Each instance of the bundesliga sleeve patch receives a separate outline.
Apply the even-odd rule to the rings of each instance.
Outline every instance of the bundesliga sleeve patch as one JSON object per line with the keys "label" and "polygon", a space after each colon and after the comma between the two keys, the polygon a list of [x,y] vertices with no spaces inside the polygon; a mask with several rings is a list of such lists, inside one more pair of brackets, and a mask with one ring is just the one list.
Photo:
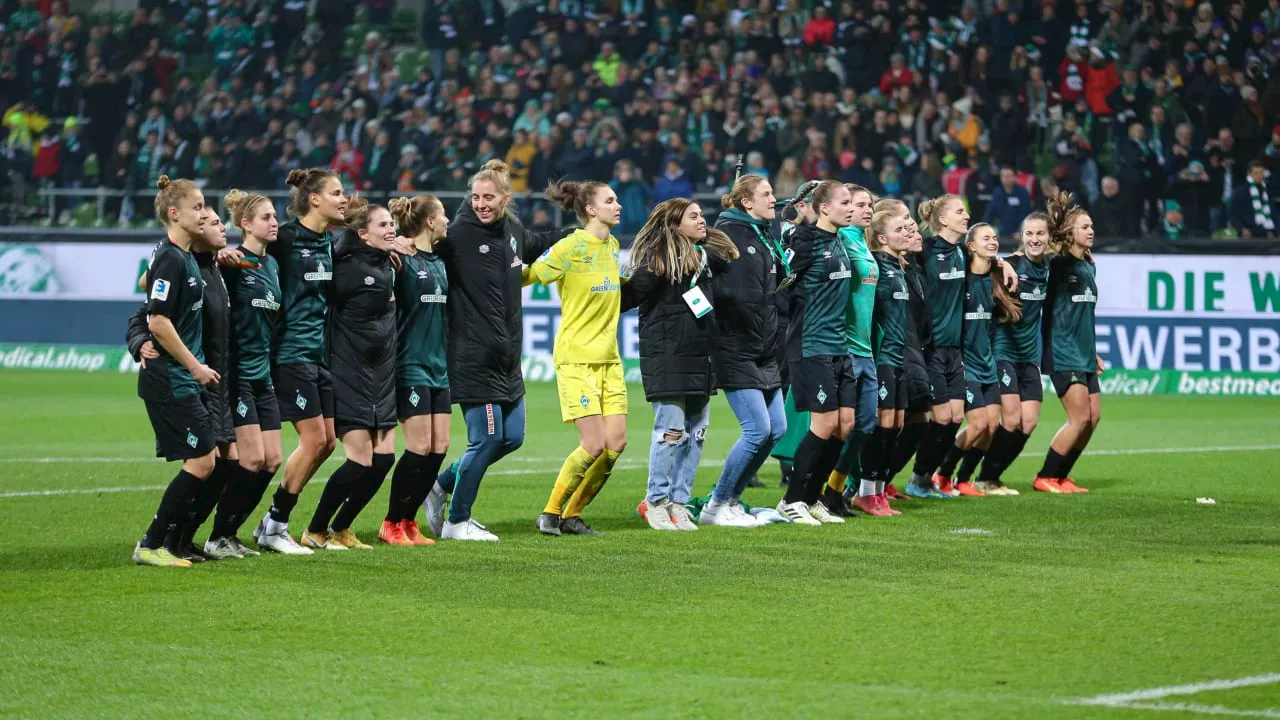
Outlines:
{"label": "bundesliga sleeve patch", "polygon": [[170,287],[170,283],[163,279],[158,279],[154,282],[150,296],[153,300],[166,301],[169,295]]}

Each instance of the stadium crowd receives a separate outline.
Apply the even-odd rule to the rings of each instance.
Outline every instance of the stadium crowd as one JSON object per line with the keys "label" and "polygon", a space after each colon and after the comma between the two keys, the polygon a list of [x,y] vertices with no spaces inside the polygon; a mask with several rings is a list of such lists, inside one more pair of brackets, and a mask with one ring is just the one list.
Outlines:
{"label": "stadium crowd", "polygon": [[892,197],[923,199],[957,191],[1006,237],[1058,187],[1073,192],[1092,209],[1100,235],[1182,236],[1231,229],[1243,236],[1273,236],[1275,183],[1264,164],[1280,152],[1280,83],[1272,77],[1280,35],[1280,0],[1258,9],[1238,0],[1217,3],[967,0],[963,2],[863,0],[427,0],[423,16],[405,19],[388,0],[142,2],[131,18],[71,13],[66,0],[6,0],[0,10],[0,105],[4,108],[6,197],[21,206],[38,186],[148,192],[161,174],[194,178],[208,188],[283,189],[290,170],[321,165],[338,171],[347,187],[367,192],[458,191],[488,159],[506,159],[517,195],[561,179],[609,178],[624,208],[622,234],[636,232],[654,205],[665,199],[727,189],[737,164],[771,179],[779,197],[790,197],[806,178],[834,177]]}

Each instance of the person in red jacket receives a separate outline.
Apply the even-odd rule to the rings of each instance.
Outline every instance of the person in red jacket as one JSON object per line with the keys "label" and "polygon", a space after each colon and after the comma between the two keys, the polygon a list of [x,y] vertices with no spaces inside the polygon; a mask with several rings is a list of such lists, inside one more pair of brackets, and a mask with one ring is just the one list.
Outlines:
{"label": "person in red jacket", "polygon": [[1093,144],[1096,148],[1102,146],[1108,141],[1114,113],[1107,99],[1121,84],[1114,62],[1100,49],[1095,46],[1090,49],[1091,56],[1085,79],[1085,98],[1091,112],[1095,116]]}
{"label": "person in red jacket", "polygon": [[883,96],[889,97],[900,87],[912,87],[914,80],[914,72],[905,65],[905,59],[903,55],[895,52],[890,59],[890,67],[883,75],[879,84],[879,90]]}
{"label": "person in red jacket", "polygon": [[836,25],[835,21],[829,17],[827,8],[820,5],[815,10],[813,17],[806,26],[804,32],[804,43],[809,46],[829,46],[833,44]]}
{"label": "person in red jacket", "polygon": [[1059,68],[1061,98],[1065,106],[1072,106],[1085,92],[1088,66],[1084,59],[1083,52],[1079,46],[1070,44],[1067,48],[1067,55],[1063,60]]}

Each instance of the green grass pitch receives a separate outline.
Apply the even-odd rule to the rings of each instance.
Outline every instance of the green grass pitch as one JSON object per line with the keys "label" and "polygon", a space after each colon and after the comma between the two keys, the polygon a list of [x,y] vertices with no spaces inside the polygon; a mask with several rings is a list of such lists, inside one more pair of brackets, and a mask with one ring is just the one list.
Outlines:
{"label": "green grass pitch", "polygon": [[[641,717],[1204,718],[1211,714],[1280,718],[1280,601],[1280,401],[1255,399],[1103,398],[1103,425],[1074,475],[1094,492],[1084,497],[1030,494],[1029,481],[1062,414],[1050,400],[1039,430],[1006,479],[1025,493],[1020,497],[901,503],[904,516],[816,528],[775,526],[753,531],[709,527],[696,533],[655,534],[632,515],[643,491],[651,413],[634,387],[630,446],[609,485],[587,514],[605,538],[542,538],[532,529],[562,457],[576,443],[572,428],[560,423],[553,385],[530,385],[527,441],[520,453],[497,466],[483,486],[475,515],[504,539],[500,544],[443,543],[433,548],[387,548],[301,558],[270,556],[171,570],[133,567],[128,558],[174,468],[149,458],[153,445],[132,377],[9,371],[0,382],[0,717],[594,718]],[[731,412],[717,399],[696,491],[706,493],[738,431]],[[371,541],[385,507],[385,488],[354,528]],[[771,461],[762,475],[769,488],[749,492],[753,504],[776,504],[777,465]],[[310,487],[295,512],[295,532],[309,516],[319,491]],[[463,447],[462,423],[455,413],[453,459]]]}

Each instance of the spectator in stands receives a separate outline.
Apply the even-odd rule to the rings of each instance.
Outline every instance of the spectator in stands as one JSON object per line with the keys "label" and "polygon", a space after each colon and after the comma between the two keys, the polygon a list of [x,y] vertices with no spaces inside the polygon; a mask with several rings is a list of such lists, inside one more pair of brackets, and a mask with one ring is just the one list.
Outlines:
{"label": "spectator in stands", "polygon": [[1230,205],[1230,224],[1243,238],[1264,237],[1271,239],[1276,238],[1276,226],[1273,216],[1275,206],[1266,181],[1268,172],[1265,161],[1255,160],[1249,164],[1245,182],[1233,190]]}
{"label": "spectator in stands", "polygon": [[1125,205],[1126,201],[1121,195],[1120,184],[1114,177],[1103,177],[1101,184],[1101,195],[1091,208],[1090,215],[1094,222],[1095,232],[1098,236],[1130,236],[1136,233],[1133,223],[1135,216]]}
{"label": "spectator in stands", "polygon": [[1000,235],[1006,238],[1015,239],[1019,236],[1022,221],[1031,210],[1031,198],[1027,189],[1017,184],[1016,174],[1013,168],[1006,165],[1000,170],[1000,184],[993,190],[991,199],[986,208],[983,221],[996,227]]}

